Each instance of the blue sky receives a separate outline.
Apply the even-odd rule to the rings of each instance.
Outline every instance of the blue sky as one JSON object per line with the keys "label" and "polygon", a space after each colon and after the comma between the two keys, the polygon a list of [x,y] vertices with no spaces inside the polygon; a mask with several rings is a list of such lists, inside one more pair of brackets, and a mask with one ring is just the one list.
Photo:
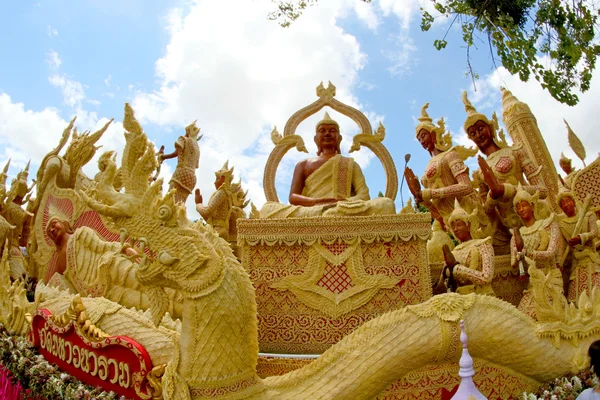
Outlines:
{"label": "blue sky", "polygon": [[[467,89],[478,110],[490,115],[493,110],[500,112],[500,84],[509,88],[517,97],[531,105],[555,161],[563,150],[570,156],[562,117],[566,118],[588,148],[588,162],[600,151],[596,105],[600,97],[600,83],[596,77],[579,105],[571,108],[557,103],[534,81],[523,83],[494,65],[483,40],[471,60],[481,78],[476,82],[477,92],[466,74],[466,56],[457,27],[450,29],[448,49],[435,51],[432,41],[445,35],[449,21],[440,18],[429,33],[420,32],[419,6],[431,8],[429,0],[374,0],[370,6],[356,0],[323,0],[286,30],[265,17],[274,5],[268,0],[230,0],[182,1],[117,0],[91,1],[52,0],[44,1],[1,2],[0,9],[0,149],[0,163],[12,156],[11,177],[32,157],[34,167],[56,143],[68,121],[77,114],[79,130],[98,128],[112,116],[116,121],[102,140],[103,150],[123,148],[123,103],[131,102],[150,139],[170,152],[183,127],[195,119],[203,134],[197,184],[206,198],[213,192],[214,173],[228,158],[254,203],[263,203],[262,176],[265,162],[272,147],[269,133],[275,124],[282,131],[288,116],[315,100],[315,89],[319,82],[331,80],[339,90],[337,98],[362,110],[375,126],[382,120],[388,133],[384,142],[395,160],[400,175],[405,153],[412,153],[410,166],[421,176],[429,157],[413,138],[421,104],[430,102],[429,113],[434,120],[444,116],[457,144],[468,144],[461,129],[465,116],[460,93]],[[367,148],[354,155],[363,168],[373,197],[386,187],[382,168]],[[307,155],[291,152],[286,157],[279,171],[277,185],[280,199],[286,199],[294,163]],[[313,128],[322,113],[301,124],[299,131],[313,152]],[[340,118],[346,152],[357,127],[348,119]],[[170,160],[161,173],[167,180],[176,165]],[[188,203],[192,220],[196,218],[191,197]],[[88,165],[86,172],[92,176],[96,165]],[[404,187],[404,200],[410,196]]]}

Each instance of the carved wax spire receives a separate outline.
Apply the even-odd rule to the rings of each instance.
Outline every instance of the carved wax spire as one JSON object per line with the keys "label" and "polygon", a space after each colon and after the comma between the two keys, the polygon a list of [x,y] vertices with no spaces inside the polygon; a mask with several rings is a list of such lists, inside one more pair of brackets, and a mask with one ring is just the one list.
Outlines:
{"label": "carved wax spire", "polygon": [[0,172],[0,184],[5,184],[6,180],[8,176],[8,172],[11,160],[12,159],[9,159],[6,164],[2,172],[1,174]]}
{"label": "carved wax spire", "polygon": [[457,391],[451,400],[486,400],[487,398],[481,393],[479,391],[475,385],[472,378],[476,372],[473,368],[473,360],[468,351],[467,346],[467,336],[464,327],[464,320],[460,320],[461,331],[460,338],[463,348],[459,364],[460,365],[459,374],[461,381]]}

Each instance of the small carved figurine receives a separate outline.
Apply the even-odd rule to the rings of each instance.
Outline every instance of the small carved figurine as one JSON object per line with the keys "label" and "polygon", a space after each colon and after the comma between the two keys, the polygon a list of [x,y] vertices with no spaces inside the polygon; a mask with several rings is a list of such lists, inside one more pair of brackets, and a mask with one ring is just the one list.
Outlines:
{"label": "small carved figurine", "polygon": [[169,154],[163,154],[165,146],[161,146],[158,155],[158,160],[160,164],[164,159],[178,158],[177,165],[169,183],[171,190],[176,189],[175,201],[181,203],[185,203],[186,199],[193,192],[196,182],[196,177],[195,172],[199,165],[200,152],[198,142],[203,135],[198,136],[200,129],[196,127],[195,121],[185,128],[185,135],[178,138],[174,145],[175,151]]}

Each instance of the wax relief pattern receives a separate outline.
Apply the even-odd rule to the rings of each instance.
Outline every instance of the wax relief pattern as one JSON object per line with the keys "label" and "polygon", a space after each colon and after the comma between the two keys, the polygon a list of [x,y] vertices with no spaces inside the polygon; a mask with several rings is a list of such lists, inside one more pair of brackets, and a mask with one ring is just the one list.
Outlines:
{"label": "wax relief pattern", "polygon": [[[406,375],[390,385],[378,396],[376,400],[414,400],[440,400],[450,400],[461,382],[458,374],[459,368],[456,362],[422,368]],[[474,359],[475,374],[472,378],[478,389],[489,399],[499,399],[508,398],[509,394],[522,393],[528,391],[535,391],[539,386],[538,382],[494,364],[484,360]]]}
{"label": "wax relief pattern", "polygon": [[[269,245],[245,246],[244,263],[257,290],[257,297],[260,349],[266,352],[312,353],[321,353],[365,322],[388,311],[400,308],[408,304],[417,304],[428,299],[431,295],[429,270],[418,266],[427,258],[424,242],[395,240],[388,242],[362,243],[357,251],[367,277],[387,277],[394,280],[398,283],[387,289],[382,288],[375,291],[367,301],[355,304],[356,308],[350,309],[343,315],[333,318],[303,302],[296,294],[288,290],[282,291],[272,287],[272,283],[281,281],[284,277],[302,276],[308,267],[310,255],[310,246],[298,244],[292,246],[280,245]],[[347,279],[347,268],[330,268],[324,268],[322,277],[317,282],[317,287],[324,289],[326,285],[332,296],[336,297],[339,290],[341,295],[352,288]],[[340,247],[339,243],[333,249]]]}
{"label": "wax relief pattern", "polygon": [[33,318],[30,339],[41,354],[51,363],[85,383],[94,386],[100,386],[107,391],[111,391],[132,399],[148,399],[152,397],[148,389],[147,375],[152,368],[150,357],[146,351],[140,344],[129,338],[121,336],[103,338],[99,341],[89,340],[72,319],[63,328],[51,321],[52,314],[47,310],[42,308],[37,310]]}

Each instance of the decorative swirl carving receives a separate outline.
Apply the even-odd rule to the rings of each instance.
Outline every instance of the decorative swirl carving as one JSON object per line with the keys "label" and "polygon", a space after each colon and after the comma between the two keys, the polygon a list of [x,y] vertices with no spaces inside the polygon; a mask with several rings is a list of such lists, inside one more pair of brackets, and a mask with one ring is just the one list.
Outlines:
{"label": "decorative swirl carving", "polygon": [[165,221],[170,219],[173,214],[173,209],[169,206],[165,204],[165,205],[160,206],[158,210],[158,218]]}

